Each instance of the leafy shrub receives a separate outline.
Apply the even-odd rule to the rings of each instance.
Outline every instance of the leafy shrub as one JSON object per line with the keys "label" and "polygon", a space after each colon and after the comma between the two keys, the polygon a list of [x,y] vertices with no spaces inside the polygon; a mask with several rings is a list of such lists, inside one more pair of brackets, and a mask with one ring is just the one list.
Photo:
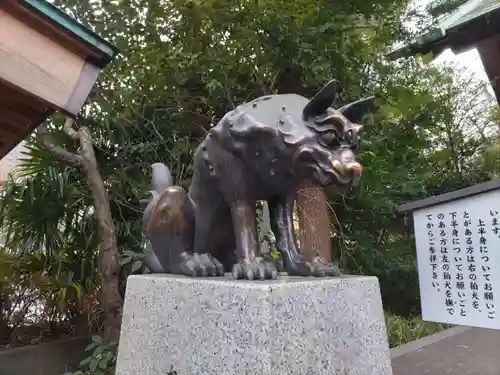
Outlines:
{"label": "leafy shrub", "polygon": [[[379,280],[384,309],[400,316],[413,317],[420,315],[420,296],[416,258],[413,239],[411,238],[395,241],[387,245],[382,245],[378,248],[373,246],[369,241],[363,242],[361,237],[356,244],[352,246],[351,250],[347,251],[347,265],[348,273],[361,275],[376,276]],[[337,252],[335,248],[333,253]]]}
{"label": "leafy shrub", "polygon": [[114,343],[105,343],[101,336],[96,335],[92,337],[92,343],[86,347],[85,352],[89,354],[86,358],[81,361],[78,370],[73,372],[67,372],[62,375],[109,375],[114,374],[115,370],[117,345]]}
{"label": "leafy shrub", "polygon": [[385,316],[386,326],[389,344],[391,348],[397,346],[425,337],[451,327],[450,325],[430,322],[426,322],[419,317],[409,319],[401,316],[394,315],[390,313],[386,313]]}
{"label": "leafy shrub", "polygon": [[98,309],[96,305],[95,286],[90,278],[83,280],[64,259],[51,260],[43,253],[29,253],[19,255],[5,248],[0,248],[0,346],[13,347],[43,342],[47,340],[69,336],[86,335],[91,331],[98,329],[99,322],[95,319]]}

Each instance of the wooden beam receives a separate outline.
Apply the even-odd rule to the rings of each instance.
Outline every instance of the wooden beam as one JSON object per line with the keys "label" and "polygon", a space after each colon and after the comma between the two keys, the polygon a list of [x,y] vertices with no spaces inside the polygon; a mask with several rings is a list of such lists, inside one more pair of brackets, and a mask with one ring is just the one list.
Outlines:
{"label": "wooden beam", "polygon": [[17,90],[10,84],[0,79],[0,136],[4,144],[0,146],[0,158],[6,154],[33,131],[46,117],[49,109],[48,104],[36,98],[21,90]]}
{"label": "wooden beam", "polygon": [[[41,112],[47,107],[46,105],[40,108],[36,108],[27,104],[30,102],[20,102],[15,99],[15,97],[11,96],[9,101],[5,95],[0,95],[0,112],[5,111],[10,111],[15,112],[26,118],[27,121],[34,116],[35,116]],[[0,93],[4,87],[0,83]]]}
{"label": "wooden beam", "polygon": [[16,146],[23,140],[27,138],[33,131],[35,129],[44,121],[54,112],[52,109],[48,109],[37,116],[32,118],[31,121],[30,126],[16,134],[19,135],[10,142],[6,142],[5,145],[0,147],[0,158],[4,157],[7,154]]}
{"label": "wooden beam", "polygon": [[7,142],[7,143],[12,141],[15,140],[17,133],[13,132],[9,126],[10,125],[4,126],[0,121],[0,140],[3,142]]}
{"label": "wooden beam", "polygon": [[58,109],[69,116],[74,117],[79,113],[98,77],[101,69],[95,65],[90,63],[22,22],[0,8],[0,35],[9,35],[8,39],[0,37],[0,80],[6,82],[17,89],[22,91],[49,104],[51,108]]}
{"label": "wooden beam", "polygon": [[72,115],[76,115],[84,105],[93,87],[96,82],[101,71],[99,68],[92,64],[85,62],[85,63],[81,70],[74,88],[65,105],[62,109],[65,113]]}
{"label": "wooden beam", "polygon": [[17,129],[25,129],[29,124],[30,118],[25,116],[21,114],[23,112],[18,111],[14,111],[14,110],[4,106],[0,105],[0,123],[6,123],[11,125]]}
{"label": "wooden beam", "polygon": [[82,58],[68,51],[47,37],[30,28],[25,24],[6,12],[0,10],[0,35],[9,35],[0,39],[0,78],[30,93],[47,101],[57,107],[63,108],[68,101],[73,91],[85,62]]}
{"label": "wooden beam", "polygon": [[451,50],[456,54],[462,53],[474,48],[483,41],[496,37],[495,36],[500,34],[500,11],[496,11],[487,17],[480,17],[465,24],[457,26],[448,30],[447,31],[447,37]]}
{"label": "wooden beam", "polygon": [[2,113],[0,111],[0,127],[1,127],[7,131],[14,135],[21,133],[24,133],[25,129],[26,129],[30,128],[28,126],[29,122],[23,127],[17,126],[7,121],[4,121],[2,117]]}
{"label": "wooden beam", "polygon": [[8,81],[5,80],[0,77],[0,104],[16,111],[23,111],[23,113],[30,117],[44,111],[44,110],[51,104],[41,98],[34,96],[30,93],[17,87]]}
{"label": "wooden beam", "polygon": [[24,92],[17,90],[8,83],[0,79],[0,122],[4,122],[2,126],[12,133],[24,133],[30,126],[30,122],[39,118],[40,114],[46,112],[49,106],[40,100]]}

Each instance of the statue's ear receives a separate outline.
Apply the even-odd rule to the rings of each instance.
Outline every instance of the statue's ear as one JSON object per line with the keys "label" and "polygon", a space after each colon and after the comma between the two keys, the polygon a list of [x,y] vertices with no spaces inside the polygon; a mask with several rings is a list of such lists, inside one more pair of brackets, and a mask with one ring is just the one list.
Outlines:
{"label": "statue's ear", "polygon": [[307,103],[303,110],[303,119],[306,120],[311,117],[319,115],[325,112],[328,107],[330,107],[334,100],[337,92],[338,81],[335,80],[331,80]]}
{"label": "statue's ear", "polygon": [[362,120],[362,119],[367,113],[371,113],[375,112],[378,108],[375,102],[375,96],[364,98],[354,102],[348,104],[337,109],[352,123],[356,123]]}

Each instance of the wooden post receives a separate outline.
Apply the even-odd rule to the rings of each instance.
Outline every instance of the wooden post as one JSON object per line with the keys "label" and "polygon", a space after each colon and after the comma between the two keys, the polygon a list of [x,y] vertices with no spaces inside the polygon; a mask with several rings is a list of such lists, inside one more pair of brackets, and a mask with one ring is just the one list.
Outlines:
{"label": "wooden post", "polygon": [[488,76],[491,85],[493,89],[498,103],[500,104],[500,36],[495,36],[477,44],[477,48],[485,71]]}
{"label": "wooden post", "polygon": [[298,189],[297,196],[297,202],[299,214],[300,237],[301,249],[303,255],[309,260],[316,256],[317,252],[328,261],[332,261],[331,250],[331,240],[330,236],[328,207],[326,196],[323,189],[308,182],[304,184]]}

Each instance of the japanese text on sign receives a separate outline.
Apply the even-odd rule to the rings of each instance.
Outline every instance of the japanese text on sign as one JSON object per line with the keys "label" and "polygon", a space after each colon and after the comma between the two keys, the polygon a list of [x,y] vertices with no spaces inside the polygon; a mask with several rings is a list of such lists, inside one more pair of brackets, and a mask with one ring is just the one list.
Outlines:
{"label": "japanese text on sign", "polygon": [[454,324],[500,329],[500,318],[495,310],[500,291],[500,213],[500,190],[417,210],[414,214],[414,220],[423,318],[426,320]]}

